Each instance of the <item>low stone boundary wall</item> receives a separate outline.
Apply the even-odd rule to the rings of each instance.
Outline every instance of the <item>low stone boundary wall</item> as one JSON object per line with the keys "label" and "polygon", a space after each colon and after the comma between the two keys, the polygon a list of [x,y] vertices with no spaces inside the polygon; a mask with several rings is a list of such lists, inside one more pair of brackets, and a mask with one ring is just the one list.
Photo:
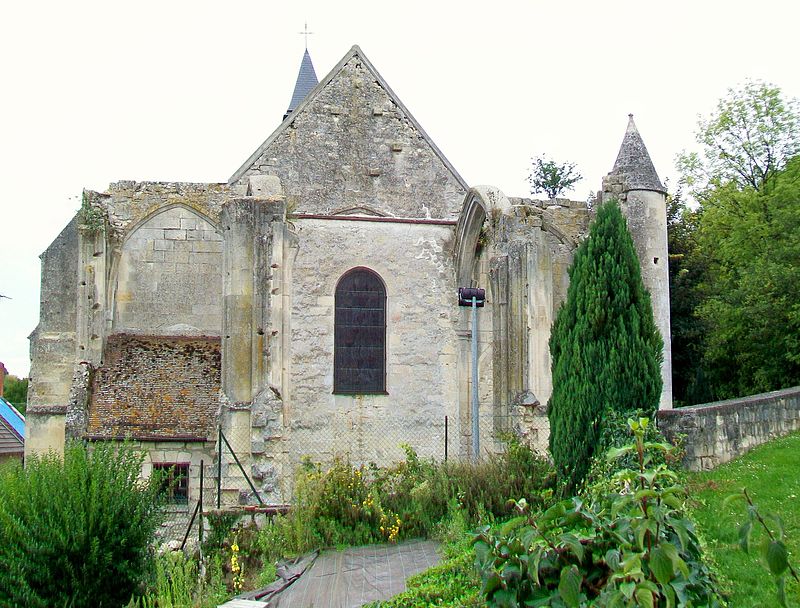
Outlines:
{"label": "low stone boundary wall", "polygon": [[686,453],[683,464],[692,470],[708,470],[730,460],[756,446],[778,437],[800,429],[800,386],[787,389],[740,398],[700,405],[669,410],[658,411],[658,426],[669,440],[683,434]]}

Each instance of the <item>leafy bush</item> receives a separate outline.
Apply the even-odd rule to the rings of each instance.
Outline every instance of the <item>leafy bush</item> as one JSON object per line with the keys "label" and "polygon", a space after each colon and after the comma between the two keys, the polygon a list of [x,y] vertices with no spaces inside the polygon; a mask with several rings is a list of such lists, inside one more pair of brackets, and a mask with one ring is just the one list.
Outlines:
{"label": "leafy bush", "polygon": [[740,493],[729,496],[723,504],[727,504],[736,499],[743,499],[747,506],[747,512],[748,518],[739,530],[739,544],[744,553],[748,553],[757,545],[753,541],[754,528],[762,530],[764,537],[760,545],[760,552],[766,565],[776,584],[777,600],[783,608],[787,608],[786,595],[786,585],[789,574],[796,582],[800,582],[800,577],[788,560],[788,553],[785,541],[785,526],[780,516],[771,513],[762,514],[757,506],[752,500],[745,487]]}
{"label": "leafy bush", "polygon": [[660,367],[663,342],[654,321],[649,294],[643,286],[638,258],[624,218],[616,202],[610,201],[599,208],[587,239],[579,245],[569,272],[570,280],[566,300],[558,311],[549,342],[552,361],[553,392],[549,402],[550,449],[559,477],[573,491],[585,477],[609,412],[616,411],[629,416],[639,407],[649,415],[656,410],[662,387]]}
{"label": "leafy bush", "polygon": [[29,458],[26,468],[16,467],[5,469],[0,474],[0,579],[0,605],[29,607],[70,606],[76,608],[87,606],[117,607],[125,604],[147,576],[151,562],[148,547],[160,518],[157,497],[159,480],[144,482],[139,479],[143,456],[124,444],[96,444],[90,449],[77,441],[66,445],[63,461],[54,454]]}
{"label": "leafy bush", "polygon": [[307,464],[296,485],[296,513],[312,526],[313,534],[323,545],[358,544],[397,540],[402,523],[394,512],[383,507],[375,485],[369,477],[369,470],[365,466],[354,467],[349,462],[337,459],[326,472],[318,465]]}
{"label": "leafy bush", "polygon": [[446,515],[451,501],[455,500],[462,509],[467,520],[475,524],[486,517],[501,518],[511,513],[508,496],[525,496],[531,503],[542,504],[549,498],[555,480],[551,465],[514,436],[508,436],[504,453],[490,456],[478,463],[460,462],[437,463],[420,461],[414,451],[406,446],[406,460],[375,473],[376,493],[384,505],[399,515],[404,527],[403,537],[425,536],[429,534]]}
{"label": "leafy bush", "polygon": [[637,459],[637,468],[618,471],[613,478],[616,489],[587,504],[578,496],[555,504],[537,518],[528,515],[525,500],[515,503],[524,514],[511,520],[495,535],[486,527],[475,541],[477,562],[483,582],[482,591],[491,606],[657,606],[720,606],[714,581],[702,558],[701,548],[691,521],[683,515],[683,490],[676,482],[676,475],[663,464],[653,465],[653,455],[668,451],[672,446],[645,441],[649,420],[629,421],[636,443],[608,451],[611,460],[633,454]]}
{"label": "leafy bush", "polygon": [[315,547],[383,542],[433,535],[456,504],[463,518],[472,525],[486,518],[503,517],[511,512],[507,496],[526,496],[531,503],[542,504],[552,492],[549,488],[555,483],[551,466],[516,439],[510,438],[505,452],[488,458],[480,464],[422,461],[411,447],[405,445],[406,459],[386,468],[357,466],[339,459],[327,469],[308,461],[298,475],[292,509],[286,516],[277,516],[259,532],[258,546],[267,561],[300,554]]}

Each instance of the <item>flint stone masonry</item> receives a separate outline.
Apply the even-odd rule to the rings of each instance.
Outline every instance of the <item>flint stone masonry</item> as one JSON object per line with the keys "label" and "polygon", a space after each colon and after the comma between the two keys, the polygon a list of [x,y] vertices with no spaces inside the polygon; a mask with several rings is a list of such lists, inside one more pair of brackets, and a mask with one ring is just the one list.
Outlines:
{"label": "flint stone masonry", "polygon": [[89,407],[87,435],[93,438],[124,438],[129,435],[135,439],[207,439],[215,436],[220,384],[220,351],[219,338],[203,337],[137,336],[115,333],[107,339],[105,364],[94,372]]}
{"label": "flint stone masonry", "polygon": [[800,429],[800,387],[786,389],[742,398],[671,410],[662,410],[658,412],[659,427],[669,439],[682,438],[686,451],[684,465],[691,470],[709,470],[742,454],[754,447],[770,440]]}

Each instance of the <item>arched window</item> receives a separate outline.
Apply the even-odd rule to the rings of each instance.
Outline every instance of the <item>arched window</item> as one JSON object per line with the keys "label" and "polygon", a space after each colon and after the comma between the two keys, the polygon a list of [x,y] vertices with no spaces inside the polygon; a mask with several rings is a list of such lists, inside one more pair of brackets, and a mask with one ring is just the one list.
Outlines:
{"label": "arched window", "polygon": [[337,285],[335,295],[334,368],[334,394],[386,394],[385,367],[386,321],[386,289],[380,276],[366,268],[354,268],[343,275]]}

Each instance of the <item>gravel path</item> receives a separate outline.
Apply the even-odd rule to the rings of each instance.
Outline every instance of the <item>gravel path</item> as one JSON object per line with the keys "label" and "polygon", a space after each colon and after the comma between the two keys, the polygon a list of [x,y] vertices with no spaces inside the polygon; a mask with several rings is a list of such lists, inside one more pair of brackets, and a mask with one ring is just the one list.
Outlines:
{"label": "gravel path", "polygon": [[405,590],[405,581],[410,576],[431,567],[441,560],[437,552],[438,542],[417,540],[395,545],[366,546],[322,553],[308,570],[288,588],[269,600],[269,608],[356,608],[374,600],[387,599]]}

